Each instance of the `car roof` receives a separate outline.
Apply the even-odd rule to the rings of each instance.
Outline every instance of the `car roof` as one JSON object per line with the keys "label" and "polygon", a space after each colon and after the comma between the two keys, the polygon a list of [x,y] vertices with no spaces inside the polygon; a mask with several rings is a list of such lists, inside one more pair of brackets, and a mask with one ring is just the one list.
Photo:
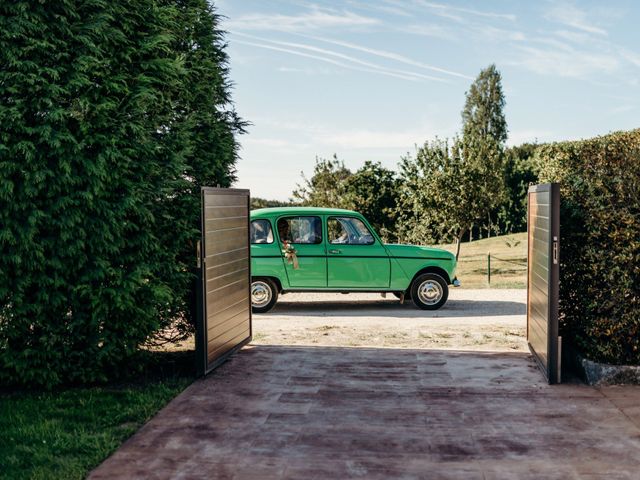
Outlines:
{"label": "car roof", "polygon": [[358,213],[351,210],[333,208],[315,207],[273,207],[271,208],[267,208],[257,209],[250,212],[250,217],[270,216],[303,214],[307,215],[311,214],[322,215],[334,214],[335,215],[343,215],[347,214],[354,215],[354,214],[359,215]]}

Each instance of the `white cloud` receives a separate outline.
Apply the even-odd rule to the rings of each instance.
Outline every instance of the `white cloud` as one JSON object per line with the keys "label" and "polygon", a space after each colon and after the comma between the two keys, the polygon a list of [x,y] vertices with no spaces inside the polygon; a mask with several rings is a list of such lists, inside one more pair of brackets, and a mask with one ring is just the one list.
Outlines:
{"label": "white cloud", "polygon": [[411,81],[417,81],[421,78],[429,78],[423,75],[410,73],[406,74],[380,68],[381,69],[363,67],[359,67],[351,63],[346,63],[328,58],[318,55],[303,52],[289,48],[285,48],[273,45],[240,40],[236,40],[236,43],[281,52],[312,59],[328,63],[348,69],[384,75]]}
{"label": "white cloud", "polygon": [[512,14],[498,13],[486,11],[482,11],[431,2],[420,0],[414,0],[416,4],[420,5],[429,9],[438,15],[447,18],[457,21],[461,21],[464,19],[459,14],[465,14],[473,16],[495,19],[513,21],[517,19],[516,15]]}
{"label": "white cloud", "polygon": [[359,15],[349,11],[337,12],[322,10],[317,7],[313,7],[310,12],[297,15],[269,14],[258,13],[245,15],[225,22],[225,28],[232,30],[251,30],[274,31],[290,32],[316,30],[325,28],[366,27],[380,23],[378,19]]}
{"label": "white cloud", "polygon": [[546,16],[549,20],[592,34],[607,36],[607,31],[591,22],[588,17],[587,13],[574,5],[569,3],[559,3],[561,4],[556,4],[547,12]]}
{"label": "white cloud", "polygon": [[557,36],[565,40],[580,44],[586,43],[590,40],[591,36],[584,32],[580,32],[565,30],[557,30],[553,33]]}
{"label": "white cloud", "polygon": [[239,35],[271,44],[300,50],[310,51],[314,53],[336,58],[348,62],[357,66],[366,67],[368,71],[392,75],[411,80],[416,80],[421,79],[442,82],[446,82],[446,80],[417,72],[390,68],[335,51],[322,48],[307,44],[292,42],[277,41],[245,34],[238,33]]}
{"label": "white cloud", "polygon": [[547,75],[556,75],[564,77],[584,77],[595,74],[612,73],[618,69],[619,65],[618,59],[608,53],[603,53],[577,50],[568,45],[557,45],[553,48],[542,48],[530,46],[523,46],[519,47],[521,54],[517,55],[521,58],[511,64],[520,65],[537,73]]}
{"label": "white cloud", "polygon": [[297,67],[281,66],[276,69],[280,72],[287,73],[297,73],[306,75],[310,76],[321,75],[331,75],[336,74],[336,69],[316,67]]}
{"label": "white cloud", "polygon": [[626,60],[634,65],[638,67],[640,67],[640,54],[637,53],[627,49],[621,49],[620,52],[621,56]]}
{"label": "white cloud", "polygon": [[481,35],[490,40],[503,42],[506,41],[512,41],[521,42],[526,40],[525,34],[520,31],[514,30],[509,30],[495,27],[487,25],[483,25],[476,28],[475,30]]}
{"label": "white cloud", "polygon": [[349,0],[348,3],[349,5],[357,8],[371,11],[375,11],[402,17],[409,17],[413,15],[403,7],[405,6],[396,3],[390,2],[385,2],[385,4],[381,4],[377,2],[358,1],[354,0]]}
{"label": "white cloud", "polygon": [[359,51],[380,57],[393,60],[401,63],[457,77],[468,79],[472,79],[473,77],[457,72],[427,64],[396,53],[383,50],[375,49],[348,42],[322,37],[313,37],[309,36],[306,38],[310,38],[343,47]]}
{"label": "white cloud", "polygon": [[446,40],[455,40],[457,37],[453,30],[441,24],[430,23],[432,24],[422,23],[424,24],[413,24],[401,27],[400,31],[404,33],[439,38]]}
{"label": "white cloud", "polygon": [[401,149],[411,148],[413,145],[422,143],[427,138],[429,138],[431,132],[421,131],[401,131],[397,132],[389,131],[377,131],[365,129],[358,129],[354,130],[326,133],[317,138],[323,144],[329,146],[335,149],[343,149],[347,148],[358,149],[382,149],[386,148]]}

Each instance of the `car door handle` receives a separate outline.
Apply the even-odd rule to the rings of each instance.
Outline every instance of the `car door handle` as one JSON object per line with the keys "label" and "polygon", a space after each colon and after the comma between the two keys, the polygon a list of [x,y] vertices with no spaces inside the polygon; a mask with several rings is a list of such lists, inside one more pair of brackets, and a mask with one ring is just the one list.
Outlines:
{"label": "car door handle", "polygon": [[330,249],[328,252],[331,254],[341,254],[341,250],[335,249]]}

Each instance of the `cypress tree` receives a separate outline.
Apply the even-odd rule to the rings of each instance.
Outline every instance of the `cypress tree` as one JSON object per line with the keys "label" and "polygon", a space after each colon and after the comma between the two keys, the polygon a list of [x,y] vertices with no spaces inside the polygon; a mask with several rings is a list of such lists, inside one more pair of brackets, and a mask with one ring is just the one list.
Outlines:
{"label": "cypress tree", "polygon": [[127,362],[150,337],[178,319],[188,325],[193,246],[198,234],[199,203],[198,190],[201,184],[231,184],[238,150],[234,137],[244,126],[232,109],[222,33],[217,30],[218,19],[206,0],[179,1],[64,0],[57,2],[16,1],[0,3],[0,307],[0,381],[49,386],[65,382],[94,382],[125,371],[133,362]]}
{"label": "cypress tree", "polygon": [[471,178],[476,178],[472,183],[475,191],[477,208],[476,220],[487,221],[487,230],[490,236],[491,224],[490,212],[504,201],[505,193],[504,166],[504,145],[508,135],[506,118],[504,114],[505,100],[501,83],[501,76],[495,65],[491,65],[480,72],[467,93],[465,105],[462,114],[462,135],[463,157],[465,161],[465,169]]}

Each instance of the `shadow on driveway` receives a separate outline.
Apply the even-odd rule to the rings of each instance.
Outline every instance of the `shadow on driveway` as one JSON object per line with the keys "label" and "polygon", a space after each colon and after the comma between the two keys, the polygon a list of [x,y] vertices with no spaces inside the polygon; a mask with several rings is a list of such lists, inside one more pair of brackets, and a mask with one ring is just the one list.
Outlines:
{"label": "shadow on driveway", "polygon": [[547,386],[528,354],[373,348],[258,346],[245,348],[212,374],[190,386],[90,475],[92,479],[177,478],[292,478],[441,479],[636,478],[640,457],[640,413],[634,414],[633,406],[640,404],[640,389],[599,389],[578,385]]}
{"label": "shadow on driveway", "polygon": [[434,311],[422,310],[418,308],[409,300],[402,304],[395,299],[344,301],[288,301],[285,294],[270,313],[259,315],[264,317],[275,316],[315,316],[338,317],[349,316],[423,318],[467,317],[490,316],[526,315],[526,304],[520,302],[487,300],[450,300],[439,310]]}

